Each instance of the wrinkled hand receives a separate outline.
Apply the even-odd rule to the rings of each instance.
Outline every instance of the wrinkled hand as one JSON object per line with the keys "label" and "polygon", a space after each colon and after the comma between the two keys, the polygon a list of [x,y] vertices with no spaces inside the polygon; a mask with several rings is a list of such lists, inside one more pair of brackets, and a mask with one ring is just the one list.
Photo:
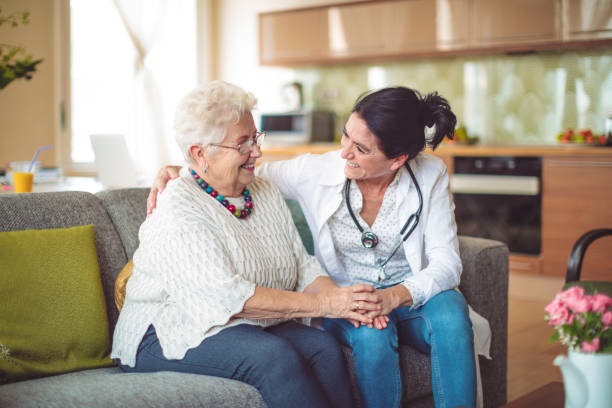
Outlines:
{"label": "wrinkled hand", "polygon": [[163,191],[170,180],[178,178],[179,176],[180,166],[166,166],[160,169],[154,181],[150,192],[147,198],[147,217],[152,213],[156,206],[157,200],[157,195]]}
{"label": "wrinkled hand", "polygon": [[373,324],[373,318],[366,314],[369,313],[380,314],[381,306],[381,300],[379,295],[373,286],[365,284],[357,284],[347,287],[339,287],[322,292],[317,295],[321,308],[321,316],[332,318],[343,318],[363,324]]}
{"label": "wrinkled hand", "polygon": [[[412,305],[412,297],[407,288],[402,285],[396,285],[396,286],[376,291],[380,296],[380,304],[381,308],[379,311],[361,310],[357,310],[372,319],[372,324],[365,324],[371,328],[373,327],[381,330],[387,327],[389,320],[388,315],[395,309],[401,306],[407,306]],[[354,320],[350,320],[355,327],[359,327],[361,323]]]}

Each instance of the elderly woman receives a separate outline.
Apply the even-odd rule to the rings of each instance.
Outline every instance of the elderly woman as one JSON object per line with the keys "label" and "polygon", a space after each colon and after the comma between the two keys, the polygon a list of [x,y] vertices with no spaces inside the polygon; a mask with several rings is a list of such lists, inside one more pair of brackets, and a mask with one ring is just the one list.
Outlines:
{"label": "elderly woman", "polygon": [[130,372],[177,371],[217,376],[243,381],[257,388],[269,407],[350,407],[352,399],[349,380],[340,346],[330,334],[296,322],[295,318],[314,317],[343,318],[369,325],[373,319],[362,314],[364,309],[374,312],[381,308],[372,285],[362,284],[340,288],[324,272],[317,260],[306,253],[282,196],[272,184],[254,176],[255,161],[261,156],[260,148],[264,135],[256,129],[251,112],[256,102],[252,95],[231,84],[217,81],[196,89],[183,99],[176,114],[176,139],[189,164],[189,173],[168,184],[164,194],[160,195],[155,213],[147,218],[139,232],[140,245],[133,257],[134,268],[126,289],[125,301],[114,333],[112,357],[119,359],[123,370]]}
{"label": "elderly woman", "polygon": [[[357,101],[343,130],[341,150],[319,155],[308,154],[290,160],[266,163],[261,166],[258,174],[276,184],[284,196],[298,201],[313,232],[315,254],[334,281],[343,287],[360,282],[373,284],[382,298],[382,312],[368,312],[375,324],[359,327],[355,322],[338,319],[323,319],[323,327],[352,349],[361,398],[366,407],[397,407],[401,404],[402,388],[397,344],[407,344],[424,353],[430,354],[434,400],[437,407],[474,407],[477,401],[477,373],[472,322],[476,322],[478,340],[488,339],[490,335],[487,321],[471,311],[458,288],[462,268],[459,254],[453,203],[449,188],[449,180],[443,160],[422,152],[426,146],[434,148],[447,136],[453,136],[456,118],[447,101],[436,93],[425,95],[405,87],[390,87],[366,94]],[[175,177],[178,171],[174,166],[163,168],[149,197],[149,211],[154,207],[156,193],[168,178]],[[477,344],[479,353],[488,355],[487,344]]]}

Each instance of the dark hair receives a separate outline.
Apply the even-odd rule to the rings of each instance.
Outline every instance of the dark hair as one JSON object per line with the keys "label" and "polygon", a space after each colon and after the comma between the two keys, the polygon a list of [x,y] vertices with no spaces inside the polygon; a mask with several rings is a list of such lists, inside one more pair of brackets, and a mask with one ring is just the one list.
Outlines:
{"label": "dark hair", "polygon": [[[448,101],[434,92],[422,97],[418,91],[405,87],[390,87],[368,92],[359,97],[352,111],[358,114],[366,123],[371,132],[378,138],[379,146],[388,158],[394,158],[406,153],[412,159],[427,146],[435,149],[445,137],[452,139],[456,124],[456,116],[451,110]],[[425,126],[430,127],[435,124],[435,132],[433,136],[426,138],[425,133]]]}

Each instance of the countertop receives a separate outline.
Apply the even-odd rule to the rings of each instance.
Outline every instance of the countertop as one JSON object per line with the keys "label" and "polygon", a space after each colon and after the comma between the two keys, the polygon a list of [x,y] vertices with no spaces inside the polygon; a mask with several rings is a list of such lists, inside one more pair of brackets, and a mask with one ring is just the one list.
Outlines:
{"label": "countertop", "polygon": [[[488,145],[484,144],[468,145],[442,143],[434,152],[438,156],[498,156],[502,155],[513,156],[562,156],[574,157],[578,156],[591,157],[612,157],[612,147],[606,146],[592,146],[576,144],[568,144],[533,146],[505,145]],[[315,143],[289,146],[263,146],[264,160],[266,155],[273,156],[292,156],[304,153],[322,153],[340,148],[340,145],[336,143]]]}

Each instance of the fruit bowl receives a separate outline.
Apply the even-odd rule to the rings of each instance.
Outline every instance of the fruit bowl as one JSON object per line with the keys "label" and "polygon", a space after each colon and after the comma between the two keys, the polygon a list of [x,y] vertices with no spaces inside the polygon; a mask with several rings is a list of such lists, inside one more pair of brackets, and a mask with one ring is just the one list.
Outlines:
{"label": "fruit bowl", "polygon": [[612,138],[603,134],[596,134],[591,131],[591,129],[581,129],[577,131],[571,128],[567,128],[566,130],[557,134],[557,143],[566,144],[592,146],[612,146]]}

